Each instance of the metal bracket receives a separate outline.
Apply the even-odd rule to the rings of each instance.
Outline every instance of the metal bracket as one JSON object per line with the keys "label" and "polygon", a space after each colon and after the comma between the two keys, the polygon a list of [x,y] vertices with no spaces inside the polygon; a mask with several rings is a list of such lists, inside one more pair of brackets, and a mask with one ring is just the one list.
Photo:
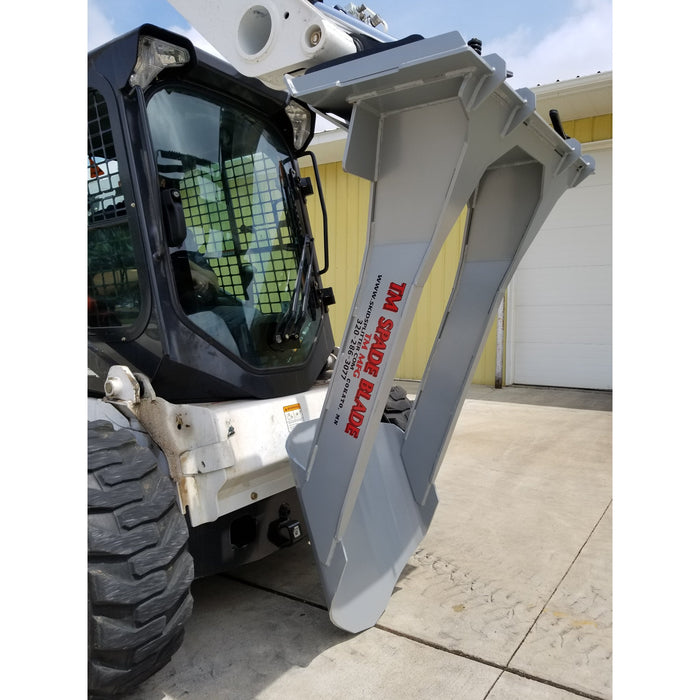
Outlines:
{"label": "metal bracket", "polygon": [[[582,157],[570,140],[565,142],[534,111],[534,96],[528,91],[514,91],[506,82],[505,62],[497,56],[479,57],[456,32],[386,50],[375,56],[363,57],[290,80],[293,95],[326,112],[353,110],[344,160],[345,170],[372,180],[367,244],[360,278],[332,381],[319,419],[297,426],[286,442],[333,623],[353,633],[374,625],[382,613],[403,567],[428,528],[438,502],[434,482],[487,330],[515,267],[561,194],[593,171],[593,159]],[[423,287],[443,243],[467,202],[470,208],[462,258],[452,294],[406,433],[380,420]]]}

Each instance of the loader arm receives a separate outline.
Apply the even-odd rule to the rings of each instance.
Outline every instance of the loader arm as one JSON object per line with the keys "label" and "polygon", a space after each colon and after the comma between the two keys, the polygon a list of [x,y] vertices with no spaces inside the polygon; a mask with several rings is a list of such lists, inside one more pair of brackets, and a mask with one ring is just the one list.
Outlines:
{"label": "loader arm", "polygon": [[[498,55],[480,56],[456,31],[432,38],[389,44],[383,51],[363,53],[325,66],[294,62],[284,79],[290,95],[320,112],[335,115],[351,114],[343,163],[345,170],[372,181],[366,248],[357,289],[340,348],[337,365],[319,418],[296,426],[286,443],[333,624],[354,633],[374,625],[384,610],[403,567],[427,531],[437,506],[435,480],[489,326],[517,265],[560,196],[594,171],[593,159],[582,155],[579,142],[559,136],[535,111],[535,97],[529,89],[511,89],[505,63]],[[465,205],[469,206],[461,260],[452,291],[406,431],[380,421],[423,288],[444,241]],[[255,0],[270,17],[270,42],[278,35],[286,7],[317,10],[306,2]],[[273,47],[260,45],[258,59],[265,64]],[[221,52],[234,61],[230,40],[223,39]],[[237,3],[239,17],[247,17],[247,3]],[[259,69],[269,76],[271,66]]]}

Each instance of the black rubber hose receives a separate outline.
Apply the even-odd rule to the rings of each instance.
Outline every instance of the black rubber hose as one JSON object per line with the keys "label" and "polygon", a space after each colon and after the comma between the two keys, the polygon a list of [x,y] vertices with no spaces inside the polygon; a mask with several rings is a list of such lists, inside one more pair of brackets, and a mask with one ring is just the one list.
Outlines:
{"label": "black rubber hose", "polygon": [[564,131],[560,117],[557,109],[549,109],[549,114],[553,129],[565,140],[569,138]]}

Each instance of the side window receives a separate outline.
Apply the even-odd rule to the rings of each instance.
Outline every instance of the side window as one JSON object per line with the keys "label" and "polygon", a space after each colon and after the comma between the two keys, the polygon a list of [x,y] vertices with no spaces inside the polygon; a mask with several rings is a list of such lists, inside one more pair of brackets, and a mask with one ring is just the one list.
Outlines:
{"label": "side window", "polygon": [[127,221],[124,197],[122,193],[113,135],[105,100],[96,90],[90,89],[88,93],[88,157],[87,168],[88,212],[88,325],[92,327],[123,326],[132,324],[138,316],[141,304],[137,270],[133,244]]}

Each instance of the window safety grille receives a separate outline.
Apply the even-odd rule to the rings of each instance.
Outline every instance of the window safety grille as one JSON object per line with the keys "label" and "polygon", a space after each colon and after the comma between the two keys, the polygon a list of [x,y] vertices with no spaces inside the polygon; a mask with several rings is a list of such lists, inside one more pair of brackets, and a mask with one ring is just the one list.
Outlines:
{"label": "window safety grille", "polygon": [[217,164],[199,166],[185,173],[180,186],[186,222],[197,251],[203,255],[218,277],[222,288],[228,293],[242,300],[254,299],[261,313],[278,314],[286,308],[292,296],[298,269],[298,246],[288,224],[281,187],[279,164],[261,152],[225,161],[223,172]]}
{"label": "window safety grille", "polygon": [[124,199],[121,189],[112,132],[104,99],[96,91],[90,90],[88,96],[88,223],[95,223],[116,217],[124,214]]}
{"label": "window safety grille", "polygon": [[93,326],[122,326],[130,324],[137,318],[140,307],[140,293],[132,239],[125,217],[125,206],[120,183],[112,130],[110,125],[106,103],[101,95],[93,90],[88,90],[88,170],[87,174],[88,210],[88,325]]}

